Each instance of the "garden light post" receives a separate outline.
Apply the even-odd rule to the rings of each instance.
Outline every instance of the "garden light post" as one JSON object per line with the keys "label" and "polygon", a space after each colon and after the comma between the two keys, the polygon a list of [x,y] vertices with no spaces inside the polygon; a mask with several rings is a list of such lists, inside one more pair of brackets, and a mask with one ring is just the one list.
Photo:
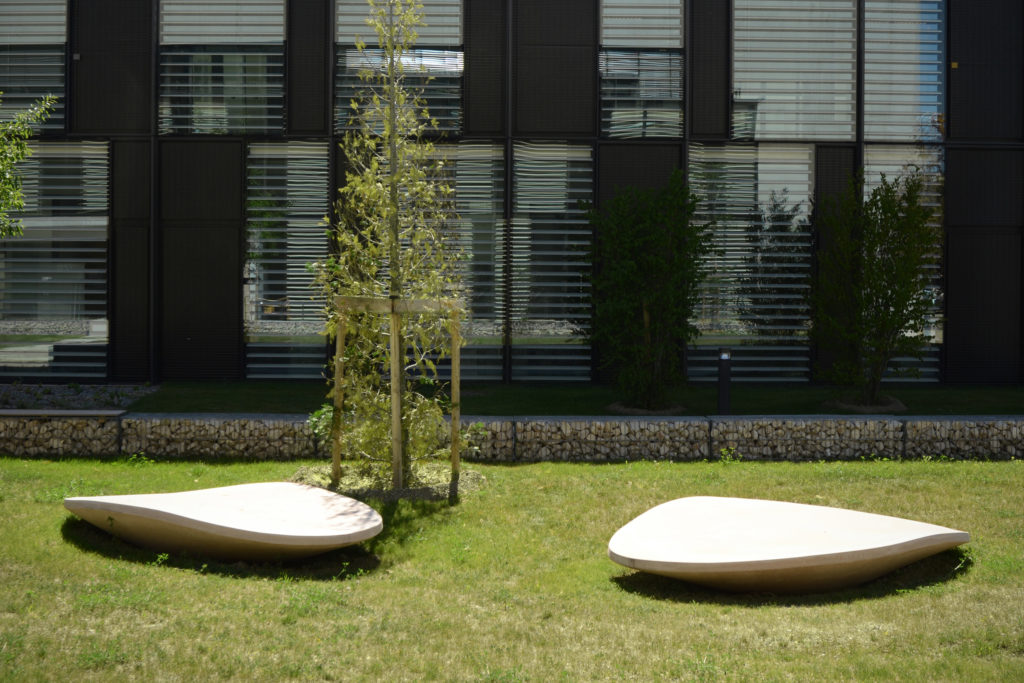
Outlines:
{"label": "garden light post", "polygon": [[731,349],[727,348],[720,348],[718,356],[718,415],[728,415],[730,412],[730,393],[731,371]]}

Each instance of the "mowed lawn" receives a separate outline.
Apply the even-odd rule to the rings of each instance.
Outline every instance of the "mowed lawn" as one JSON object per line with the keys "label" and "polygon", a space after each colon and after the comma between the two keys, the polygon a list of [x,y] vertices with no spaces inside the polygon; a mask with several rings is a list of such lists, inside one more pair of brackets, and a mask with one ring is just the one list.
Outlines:
{"label": "mowed lawn", "polygon": [[[456,506],[429,502],[373,503],[385,517],[385,532],[372,542],[297,564],[227,564],[136,549],[70,516],[60,504],[65,496],[155,492],[289,478],[298,463],[227,464],[153,463],[137,458],[132,462],[0,460],[0,680],[364,680],[543,681],[566,680],[818,680],[997,681],[1024,680],[1024,462],[683,463],[469,465],[488,481]],[[973,541],[962,550],[943,553],[861,587],[809,596],[732,595],[633,572],[607,560],[606,543],[615,529],[655,504],[690,494],[756,497],[836,506],[907,517],[970,531]]]}

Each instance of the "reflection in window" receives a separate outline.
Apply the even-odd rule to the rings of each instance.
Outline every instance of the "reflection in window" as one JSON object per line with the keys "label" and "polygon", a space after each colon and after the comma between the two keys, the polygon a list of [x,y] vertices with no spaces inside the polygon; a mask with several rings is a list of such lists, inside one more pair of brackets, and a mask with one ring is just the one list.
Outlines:
{"label": "reflection in window", "polygon": [[[942,147],[937,146],[917,145],[868,145],[865,149],[865,197],[878,184],[882,173],[890,180],[908,172],[918,171],[923,174],[925,181],[924,197],[927,204],[933,208],[932,222],[941,225],[943,221],[941,200],[944,170]],[[932,303],[931,323],[925,333],[932,344],[927,347],[923,359],[909,358],[896,358],[890,364],[890,378],[902,381],[939,381],[939,348],[943,340],[942,313],[944,309],[944,291],[942,285],[942,266],[938,262],[932,266],[932,274],[929,293]],[[942,253],[942,245],[938,243],[935,250]],[[900,371],[913,369],[911,375]]]}
{"label": "reflection in window", "polygon": [[284,126],[284,0],[234,0],[212,4],[190,0],[161,0],[159,133],[206,134],[265,133],[280,132]]}
{"label": "reflection in window", "polygon": [[64,129],[64,99],[66,36],[66,2],[62,0],[4,0],[0,5],[0,90],[3,94],[3,106],[0,110],[0,120],[9,120],[18,112],[23,112],[48,94],[59,98],[48,120],[37,128],[42,131],[59,131]]}
{"label": "reflection in window", "polygon": [[26,207],[23,213],[24,236],[0,240],[0,376],[38,378],[106,378],[107,350],[108,153],[105,143],[35,144],[33,155],[23,163],[23,187]]}
{"label": "reflection in window", "polygon": [[808,379],[810,367],[807,333],[810,319],[806,299],[811,260],[810,210],[813,193],[813,147],[809,145],[763,145],[692,146],[690,152],[690,185],[700,197],[698,220],[714,221],[714,251],[707,262],[708,276],[702,288],[696,323],[702,334],[690,356],[690,372],[692,379],[714,379],[714,352],[721,346],[734,347],[734,376],[738,379],[795,381]]}
{"label": "reflection in window", "polygon": [[615,138],[681,137],[683,120],[682,103],[682,55],[680,51],[657,51],[621,50],[602,50],[600,55],[601,95],[601,123],[603,136]]}
{"label": "reflection in window", "polygon": [[735,0],[734,10],[733,137],[737,139],[769,140],[774,139],[853,140],[855,132],[856,56],[856,0]]}
{"label": "reflection in window", "polygon": [[865,81],[864,85],[865,136],[867,140],[940,141],[943,135],[944,63],[944,2],[940,0],[867,0],[865,8]]}
{"label": "reflection in window", "polygon": [[247,242],[243,296],[245,319],[247,378],[283,377],[320,378],[325,360],[325,343],[321,333],[324,328],[324,302],[306,265],[327,254],[327,238],[322,220],[328,209],[328,149],[325,143],[290,143],[286,144],[253,144],[249,146],[246,196]]}
{"label": "reflection in window", "polygon": [[593,200],[593,163],[591,147],[551,142],[543,143],[521,142],[515,144],[513,167],[513,213],[511,229],[511,260],[505,266],[510,269],[509,316],[511,326],[513,379],[589,379],[590,361],[589,347],[576,343],[590,322],[589,263],[591,229],[580,202]]}
{"label": "reflection in window", "polygon": [[[462,129],[462,96],[463,52],[451,50],[414,49],[402,57],[406,87],[422,99],[432,119],[436,120],[438,131],[457,133]],[[352,102],[369,96],[370,84],[360,79],[360,74],[367,71],[379,73],[384,56],[381,49],[367,49],[362,52],[354,48],[344,48],[338,47],[338,59],[336,97],[336,131],[341,131],[354,127]]]}

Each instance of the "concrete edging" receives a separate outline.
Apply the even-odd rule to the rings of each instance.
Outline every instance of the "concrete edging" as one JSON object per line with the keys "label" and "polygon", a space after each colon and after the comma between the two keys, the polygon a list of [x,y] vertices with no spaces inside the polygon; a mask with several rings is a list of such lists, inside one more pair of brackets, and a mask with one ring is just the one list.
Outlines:
{"label": "concrete edging", "polygon": [[[731,458],[750,460],[803,461],[946,457],[950,459],[1008,459],[1024,456],[1024,416],[899,417],[888,415],[852,416],[798,416],[618,417],[463,417],[464,425],[473,425],[471,441],[476,450],[465,453],[468,460],[495,462],[670,460],[679,461]],[[15,456],[60,457],[115,457],[139,453],[166,459],[216,459],[285,460],[327,456],[328,449],[316,440],[303,415],[201,414],[146,414],[117,411],[18,411],[0,411],[0,452]]]}

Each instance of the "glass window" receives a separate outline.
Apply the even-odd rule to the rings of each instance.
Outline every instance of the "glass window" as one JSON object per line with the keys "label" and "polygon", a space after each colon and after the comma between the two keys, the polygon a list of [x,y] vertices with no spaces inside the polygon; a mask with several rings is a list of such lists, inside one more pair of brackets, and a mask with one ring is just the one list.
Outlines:
{"label": "glass window", "polygon": [[243,282],[244,321],[246,338],[246,373],[249,378],[293,377],[320,378],[325,364],[324,302],[306,265],[327,254],[326,228],[323,224],[330,196],[328,176],[328,148],[326,143],[250,144],[248,152],[246,205],[247,249]]}
{"label": "glass window", "polygon": [[[918,145],[868,145],[865,149],[865,196],[878,185],[881,173],[891,180],[908,171],[919,170],[925,178],[925,202],[935,210],[931,221],[938,225],[942,225],[942,192],[944,165],[942,148],[938,146]],[[944,309],[944,296],[942,270],[940,263],[931,266],[932,274],[929,294],[932,304],[931,322],[925,333],[930,343],[922,359],[903,357],[891,360],[888,378],[900,381],[913,381],[934,382],[939,380],[940,348],[943,340],[942,313]],[[941,254],[943,245],[937,243],[936,251]],[[901,372],[912,368],[914,373]]]}
{"label": "glass window", "polygon": [[578,342],[590,320],[589,253],[593,233],[580,202],[593,200],[593,163],[591,147],[554,142],[517,142],[514,147],[513,170],[513,209],[510,259],[505,265],[510,271],[511,290],[508,295],[512,345],[512,378],[518,380],[550,379],[565,380],[590,378],[590,347]]}
{"label": "glass window", "polygon": [[865,8],[865,35],[864,86],[865,136],[867,140],[939,141],[943,138],[944,62],[944,2],[935,0],[867,0]]}
{"label": "glass window", "polygon": [[856,0],[735,0],[734,12],[733,137],[737,139],[772,140],[853,140],[855,135],[856,56]]}
{"label": "glass window", "polygon": [[502,376],[502,359],[504,339],[504,246],[506,231],[504,216],[505,168],[503,146],[484,142],[465,142],[435,146],[435,153],[445,160],[446,178],[455,192],[456,230],[464,258],[461,267],[469,318],[462,331],[467,343],[462,356],[462,375],[466,380],[500,380]]}
{"label": "glass window", "polygon": [[601,117],[602,135],[613,138],[682,137],[683,113],[682,92],[683,58],[680,51],[665,51],[657,52],[619,49],[615,50],[602,50],[600,54],[601,95]]}
{"label": "glass window", "polygon": [[[438,131],[459,132],[462,127],[462,95],[463,53],[457,50],[415,49],[406,54],[403,58],[406,85],[410,90],[419,92],[432,119],[436,120]],[[335,128],[339,132],[354,127],[350,119],[353,112],[351,103],[369,91],[369,85],[360,78],[360,73],[369,70],[379,72],[384,57],[382,50],[368,48],[361,52],[354,47],[344,48],[339,47],[337,59],[336,116]]]}
{"label": "glass window", "polygon": [[59,98],[54,110],[46,122],[37,128],[43,131],[59,131],[64,129],[64,99],[66,32],[66,1],[40,0],[28,1],[0,0],[0,90],[3,94],[3,106],[0,110],[0,120],[9,120],[16,112],[23,112],[44,96],[53,95]]}
{"label": "glass window", "polygon": [[738,380],[797,381],[809,378],[810,360],[808,341],[809,313],[806,300],[811,262],[811,200],[813,196],[813,145],[764,144],[715,147],[694,144],[690,150],[691,189],[701,197],[697,220],[714,221],[714,250],[706,263],[708,274],[701,291],[696,324],[702,333],[688,359],[691,379],[715,379],[718,347],[733,347],[733,376]]}
{"label": "glass window", "polygon": [[[425,26],[417,28],[417,46],[433,46],[454,47],[462,44],[462,0],[429,0],[423,3],[423,19]],[[357,39],[361,39],[366,45],[372,47],[377,45],[377,35],[366,23],[369,12],[367,0],[337,0],[336,13],[336,43],[355,46]]]}
{"label": "glass window", "polygon": [[23,163],[23,188],[26,207],[22,215],[25,234],[0,241],[0,376],[35,378],[71,378],[102,379],[106,377],[108,329],[107,320],[108,186],[109,170],[107,145],[102,143],[50,144],[33,144],[33,155]]}
{"label": "glass window", "polygon": [[162,0],[160,24],[160,82],[159,127],[161,133],[210,134],[281,132],[284,125],[284,0],[235,0],[213,3],[185,0]]}
{"label": "glass window", "polygon": [[683,47],[684,25],[683,3],[679,0],[601,0],[601,44],[605,47],[660,48],[678,49]]}

